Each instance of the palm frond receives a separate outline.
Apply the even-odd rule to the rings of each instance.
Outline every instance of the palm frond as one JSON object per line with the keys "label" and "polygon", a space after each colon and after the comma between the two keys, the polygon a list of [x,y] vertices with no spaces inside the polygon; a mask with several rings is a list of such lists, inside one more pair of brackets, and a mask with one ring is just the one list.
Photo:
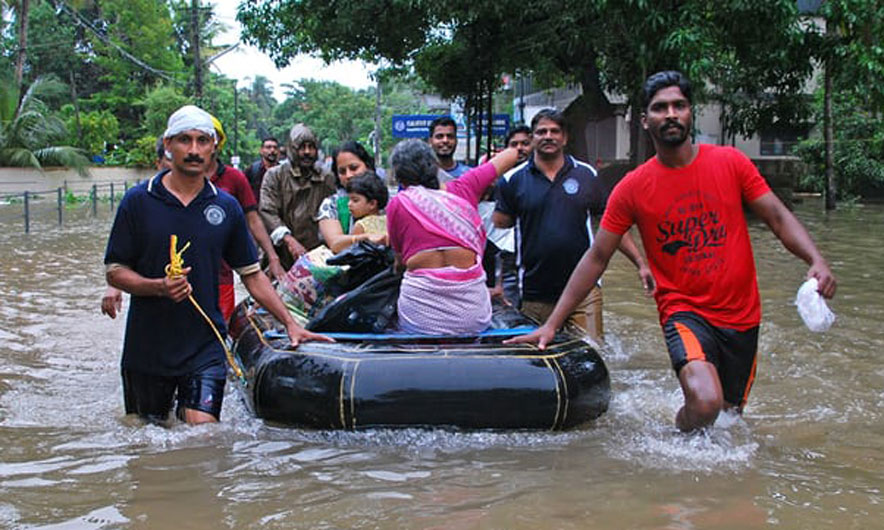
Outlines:
{"label": "palm frond", "polygon": [[34,157],[39,160],[42,166],[63,166],[75,169],[82,176],[88,176],[88,169],[90,161],[82,149],[69,146],[53,146],[34,150],[33,153]]}
{"label": "palm frond", "polygon": [[19,167],[33,167],[42,170],[42,167],[38,159],[31,150],[21,147],[4,147],[0,149],[0,166]]}

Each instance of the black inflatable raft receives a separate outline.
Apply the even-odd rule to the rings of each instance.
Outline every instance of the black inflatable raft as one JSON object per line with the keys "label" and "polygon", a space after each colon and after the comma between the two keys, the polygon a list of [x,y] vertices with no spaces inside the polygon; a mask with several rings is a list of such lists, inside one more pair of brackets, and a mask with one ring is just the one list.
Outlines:
{"label": "black inflatable raft", "polygon": [[306,342],[292,351],[279,323],[263,310],[255,311],[248,300],[239,305],[231,320],[231,336],[235,338],[234,354],[246,377],[241,387],[249,408],[256,416],[275,423],[326,429],[357,429],[382,427],[441,426],[471,429],[567,429],[596,418],[607,410],[611,386],[606,366],[594,348],[576,335],[561,332],[544,352],[531,345],[502,345],[505,338],[530,331],[536,324],[509,306],[495,305],[492,329],[475,336],[440,336],[388,334],[330,333],[337,343]]}

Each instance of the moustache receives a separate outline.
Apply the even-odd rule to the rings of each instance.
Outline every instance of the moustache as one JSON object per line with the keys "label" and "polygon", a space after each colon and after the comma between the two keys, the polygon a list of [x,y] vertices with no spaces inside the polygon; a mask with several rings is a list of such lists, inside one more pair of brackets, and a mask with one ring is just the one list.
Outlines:
{"label": "moustache", "polygon": [[668,122],[662,126],[661,127],[661,132],[664,132],[670,129],[677,129],[683,132],[684,128],[681,124],[680,124],[676,122]]}
{"label": "moustache", "polygon": [[206,160],[198,155],[189,155],[183,159],[183,163],[189,163],[193,162],[202,164]]}

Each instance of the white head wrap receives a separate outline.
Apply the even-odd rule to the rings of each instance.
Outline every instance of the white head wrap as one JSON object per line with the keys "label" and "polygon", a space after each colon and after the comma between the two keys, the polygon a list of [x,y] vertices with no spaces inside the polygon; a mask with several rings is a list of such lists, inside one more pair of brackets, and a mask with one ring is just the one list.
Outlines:
{"label": "white head wrap", "polygon": [[206,133],[215,138],[216,136],[215,130],[211,115],[202,109],[192,105],[186,105],[177,110],[169,117],[166,131],[162,137],[167,138],[189,130],[198,130]]}

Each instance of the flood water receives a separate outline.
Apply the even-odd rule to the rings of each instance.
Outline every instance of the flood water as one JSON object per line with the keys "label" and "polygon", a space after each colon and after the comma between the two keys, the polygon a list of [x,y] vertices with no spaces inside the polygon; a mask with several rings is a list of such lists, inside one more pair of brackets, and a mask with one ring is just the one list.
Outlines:
{"label": "flood water", "polygon": [[832,307],[839,318],[830,333],[812,334],[804,328],[792,303],[807,267],[783,249],[764,226],[751,224],[764,310],[757,379],[743,418],[723,417],[709,433],[687,436],[675,431],[672,420],[682,400],[677,381],[670,369],[652,300],[642,297],[637,278],[624,258],[617,256],[605,280],[605,320],[608,342],[602,352],[612,375],[613,398],[608,413],[595,422],[571,432],[458,433],[441,430],[338,432],[278,428],[251,417],[229,385],[221,425],[168,428],[143,426],[124,417],[118,365],[125,319],[110,320],[98,312],[104,283],[101,263],[110,217],[71,219],[63,229],[44,219],[25,235],[18,220],[0,223],[0,381],[0,528],[325,528],[518,529],[653,528],[676,529],[817,528],[860,529],[884,527],[884,362],[884,288],[881,277],[884,256],[884,206],[858,206],[823,215],[819,201],[809,200],[796,210],[833,266],[841,285]]}

